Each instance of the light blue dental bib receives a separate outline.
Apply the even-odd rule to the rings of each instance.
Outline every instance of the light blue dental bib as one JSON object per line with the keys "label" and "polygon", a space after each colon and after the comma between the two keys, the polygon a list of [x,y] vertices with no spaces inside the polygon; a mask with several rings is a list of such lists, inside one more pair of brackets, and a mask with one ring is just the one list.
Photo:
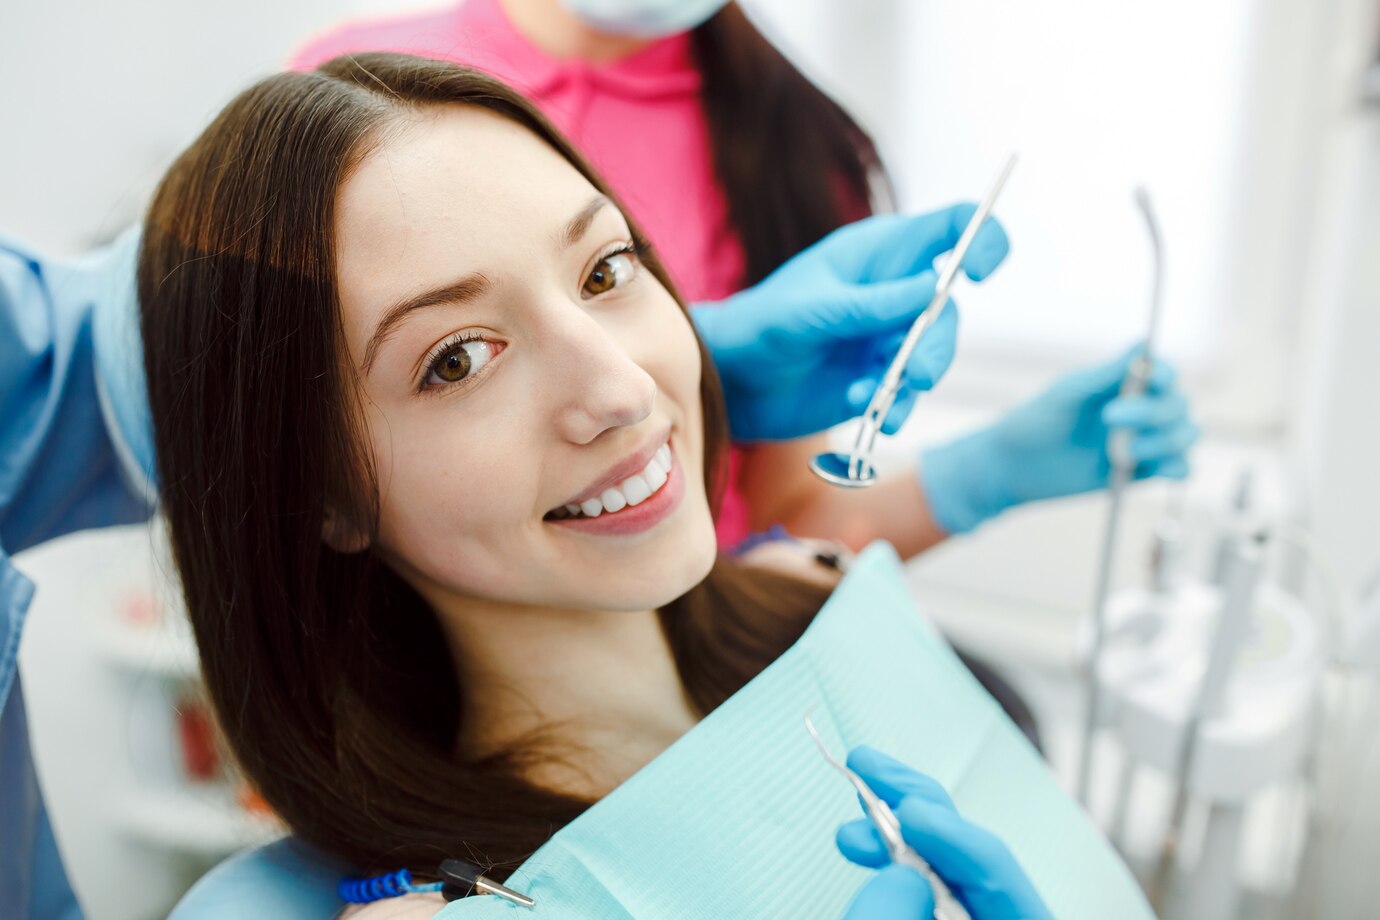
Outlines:
{"label": "light blue dental bib", "polygon": [[838,825],[861,816],[855,797],[839,775],[823,761],[802,725],[806,709],[834,752],[868,743],[935,777],[948,789],[963,816],[1003,837],[1056,917],[1066,920],[1154,920],[1130,872],[1075,803],[1061,791],[1036,752],[914,607],[898,559],[890,546],[876,543],[860,556],[803,637],[772,665],[639,772],[553,836],[508,879],[508,885],[537,899],[531,912],[486,895],[453,902],[437,915],[438,920],[577,918],[608,920],[838,918],[871,872],[844,861],[832,842]]}

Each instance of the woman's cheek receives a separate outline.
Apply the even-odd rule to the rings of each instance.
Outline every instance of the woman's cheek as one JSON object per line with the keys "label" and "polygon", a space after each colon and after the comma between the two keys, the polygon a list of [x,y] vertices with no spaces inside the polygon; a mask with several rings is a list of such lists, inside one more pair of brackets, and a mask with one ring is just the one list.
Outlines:
{"label": "woman's cheek", "polygon": [[687,411],[691,408],[689,402],[693,396],[694,408],[698,409],[698,390],[702,373],[699,344],[691,320],[668,294],[664,294],[664,300],[656,322],[662,347],[661,357],[667,379],[665,386],[671,389],[677,399]]}

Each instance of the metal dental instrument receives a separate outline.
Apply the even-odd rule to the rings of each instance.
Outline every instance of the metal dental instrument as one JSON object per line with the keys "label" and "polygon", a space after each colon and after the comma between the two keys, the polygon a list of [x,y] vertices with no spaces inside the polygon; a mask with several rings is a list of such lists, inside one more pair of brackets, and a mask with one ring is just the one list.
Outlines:
{"label": "metal dental instrument", "polygon": [[[1105,640],[1107,604],[1110,596],[1123,495],[1134,474],[1135,466],[1129,450],[1130,432],[1123,430],[1113,434],[1107,443],[1111,468],[1108,487],[1109,501],[1108,516],[1102,544],[1094,598],[1088,685],[1088,701],[1077,778],[1077,798],[1086,808],[1089,804],[1092,758],[1100,704],[1098,673]],[[1161,231],[1147,191],[1142,186],[1135,190],[1135,201],[1143,217],[1151,244],[1153,269],[1148,330],[1143,351],[1132,361],[1119,392],[1121,398],[1140,395],[1146,391],[1153,368],[1154,348],[1163,307],[1164,252]]]}
{"label": "metal dental instrument", "polygon": [[444,884],[442,891],[443,897],[449,902],[473,895],[492,895],[516,905],[530,909],[535,907],[535,900],[486,877],[478,865],[463,859],[446,859],[440,865],[438,872]]}
{"label": "metal dental instrument", "polygon": [[851,453],[829,452],[819,454],[810,461],[811,470],[828,483],[847,488],[859,488],[872,485],[877,479],[872,457],[877,437],[897,397],[906,365],[921,337],[938,318],[948,299],[950,289],[965,256],[980,228],[990,214],[997,198],[1018,158],[1012,154],[974,213],[940,271],[933,298],[911,327],[864,412]]}
{"label": "metal dental instrument", "polygon": [[930,866],[903,838],[899,822],[888,805],[877,796],[860,776],[831,754],[807,713],[804,718],[805,726],[827,762],[845,776],[863,801],[868,816],[880,834],[893,863],[907,866],[921,873],[931,886],[935,899],[934,920],[969,920],[969,915],[954,897],[944,882]]}

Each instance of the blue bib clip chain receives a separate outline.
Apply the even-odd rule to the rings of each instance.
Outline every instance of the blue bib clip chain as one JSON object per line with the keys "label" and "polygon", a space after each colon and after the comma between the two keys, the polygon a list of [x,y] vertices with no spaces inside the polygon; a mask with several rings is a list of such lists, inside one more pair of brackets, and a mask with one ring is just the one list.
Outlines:
{"label": "blue bib clip chain", "polygon": [[415,883],[408,869],[402,869],[382,875],[364,878],[345,878],[339,883],[338,892],[341,899],[349,903],[363,904],[408,894],[440,892],[448,902],[476,894],[490,894],[527,908],[535,906],[534,900],[487,878],[476,864],[457,859],[447,859],[440,864],[436,873],[442,881],[431,883]]}

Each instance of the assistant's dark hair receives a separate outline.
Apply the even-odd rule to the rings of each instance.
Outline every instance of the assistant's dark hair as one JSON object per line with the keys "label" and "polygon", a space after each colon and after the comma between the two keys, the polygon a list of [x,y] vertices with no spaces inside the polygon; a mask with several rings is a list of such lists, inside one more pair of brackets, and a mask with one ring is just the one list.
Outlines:
{"label": "assistant's dark hair", "polygon": [[[164,511],[208,690],[229,744],[251,782],[300,837],[363,868],[406,866],[427,873],[443,856],[464,855],[490,863],[499,878],[591,803],[534,786],[522,777],[541,752],[517,749],[473,760],[456,755],[462,684],[436,618],[421,598],[372,553],[338,554],[320,540],[327,506],[369,531],[376,521],[378,493],[357,406],[357,384],[342,328],[334,263],[335,201],[344,179],[395,127],[430,107],[473,105],[512,119],[541,137],[607,195],[607,187],[530,104],[498,81],[453,65],[397,55],[371,54],[331,61],[315,72],[274,75],[241,94],[170,168],[148,212],[138,271],[143,333]],[[825,590],[720,560],[705,581],[659,612],[686,693],[701,712],[711,711],[793,642],[823,601]],[[706,482],[714,496],[727,439],[724,405],[712,363],[701,346]],[[645,266],[674,294],[670,280],[649,252]]]}
{"label": "assistant's dark hair", "polygon": [[792,256],[844,224],[870,213],[872,185],[888,197],[890,192],[874,142],[844,110],[796,69],[755,27],[737,3],[730,3],[691,33],[696,62],[702,76],[701,97],[709,129],[716,175],[724,190],[731,220],[746,254],[744,288],[757,283]]}

